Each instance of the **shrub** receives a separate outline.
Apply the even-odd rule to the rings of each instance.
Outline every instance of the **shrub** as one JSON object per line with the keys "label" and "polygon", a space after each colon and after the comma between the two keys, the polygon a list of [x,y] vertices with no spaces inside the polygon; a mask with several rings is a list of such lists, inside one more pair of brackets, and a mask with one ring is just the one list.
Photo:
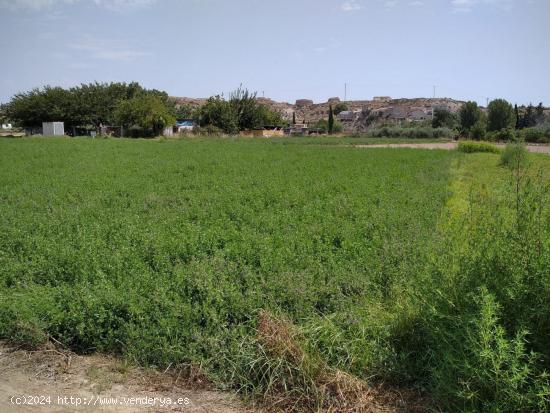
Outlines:
{"label": "shrub", "polygon": [[402,127],[394,126],[383,126],[383,127],[375,129],[369,132],[370,137],[406,138],[419,139],[428,139],[451,138],[456,138],[457,132],[451,129],[447,128],[417,127],[419,126]]}
{"label": "shrub", "polygon": [[494,145],[486,142],[468,141],[460,141],[458,145],[458,151],[466,153],[482,152],[491,153],[500,153],[500,150]]}
{"label": "shrub", "polygon": [[482,140],[485,138],[486,134],[486,122],[482,121],[477,121],[469,130],[469,136],[471,139],[478,140]]}
{"label": "shrub", "polygon": [[505,148],[501,155],[500,164],[512,168],[517,168],[525,165],[527,161],[527,151],[525,147],[522,143],[518,142],[514,142],[512,143],[508,143]]}
{"label": "shrub", "polygon": [[550,143],[550,127],[536,127],[534,128],[527,128],[523,129],[519,132],[519,136],[522,141],[536,143]]}
{"label": "shrub", "polygon": [[503,129],[495,131],[488,132],[486,135],[486,139],[489,141],[494,142],[502,141],[507,142],[512,141],[516,139],[516,132],[515,130],[510,128],[505,128],[507,129]]}

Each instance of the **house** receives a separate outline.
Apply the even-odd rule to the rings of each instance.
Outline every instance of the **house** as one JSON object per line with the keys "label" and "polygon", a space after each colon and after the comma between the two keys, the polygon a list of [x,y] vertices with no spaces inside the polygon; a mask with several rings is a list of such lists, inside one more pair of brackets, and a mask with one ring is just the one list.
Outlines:
{"label": "house", "polygon": [[8,123],[6,124],[2,124],[1,127],[3,130],[7,130],[12,129],[12,124]]}
{"label": "house", "polygon": [[342,111],[337,115],[337,119],[342,122],[352,122],[354,121],[356,117],[356,113],[352,111]]}
{"label": "house", "polygon": [[192,119],[180,119],[176,121],[175,128],[178,133],[183,132],[188,132],[192,131],[195,125],[194,120]]}
{"label": "house", "polygon": [[397,107],[393,107],[390,114],[390,118],[397,121],[402,121],[406,120],[407,116],[407,112],[405,108],[396,106]]}
{"label": "house", "polygon": [[428,119],[428,116],[427,111],[422,108],[412,108],[411,113],[410,111],[409,118],[413,121],[422,121]]}
{"label": "house", "polygon": [[285,134],[290,135],[305,135],[309,134],[309,127],[305,124],[294,124],[290,127],[285,129]]}

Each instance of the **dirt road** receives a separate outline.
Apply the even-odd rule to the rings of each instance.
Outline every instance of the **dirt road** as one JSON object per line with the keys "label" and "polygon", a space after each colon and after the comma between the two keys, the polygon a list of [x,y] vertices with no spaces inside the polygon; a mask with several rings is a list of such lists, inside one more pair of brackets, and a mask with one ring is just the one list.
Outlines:
{"label": "dirt road", "polygon": [[171,412],[202,413],[230,413],[253,412],[232,395],[214,391],[197,389],[188,383],[179,383],[177,374],[153,372],[128,367],[118,360],[101,356],[78,356],[72,353],[61,353],[54,349],[35,352],[15,350],[4,343],[0,342],[0,411],[4,413],[34,412],[41,413],[98,412],[119,413]]}
{"label": "dirt road", "polygon": [[[410,148],[427,149],[431,149],[452,150],[457,148],[457,142],[446,142],[444,143],[421,143],[385,144],[361,145],[355,145],[355,147],[360,148]],[[529,152],[540,153],[550,153],[550,145],[526,145],[526,147]],[[503,148],[506,146],[502,144],[496,144],[497,147]]]}

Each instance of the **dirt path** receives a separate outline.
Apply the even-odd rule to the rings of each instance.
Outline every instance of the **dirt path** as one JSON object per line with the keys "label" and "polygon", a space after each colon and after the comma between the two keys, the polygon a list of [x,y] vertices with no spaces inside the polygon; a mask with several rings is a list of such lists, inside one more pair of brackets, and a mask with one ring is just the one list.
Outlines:
{"label": "dirt path", "polygon": [[[384,144],[362,145],[355,145],[355,147],[360,148],[410,148],[427,149],[431,149],[452,150],[457,148],[457,142],[447,142],[445,143],[414,143],[392,144]],[[550,145],[526,145],[526,147],[529,152],[540,153],[550,153]],[[496,144],[497,147],[503,148],[506,146],[502,144]]]}
{"label": "dirt path", "polygon": [[[168,373],[151,372],[129,367],[117,360],[102,356],[78,356],[72,353],[61,353],[54,349],[35,352],[14,349],[0,341],[0,412],[5,413],[33,412],[44,413],[97,412],[122,413],[146,412],[229,413],[253,412],[232,395],[214,391],[197,389],[198,384],[196,380],[194,391],[190,382],[183,383],[175,373]],[[29,404],[29,402],[39,402],[42,404]]]}

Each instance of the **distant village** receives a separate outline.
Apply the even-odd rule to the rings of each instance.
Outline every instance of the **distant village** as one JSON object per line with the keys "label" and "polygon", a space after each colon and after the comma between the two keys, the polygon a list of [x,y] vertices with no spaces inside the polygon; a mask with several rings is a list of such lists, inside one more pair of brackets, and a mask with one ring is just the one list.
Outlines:
{"label": "distant village", "polygon": [[[421,126],[430,125],[435,113],[443,111],[453,115],[457,114],[466,102],[456,100],[449,98],[403,98],[395,99],[389,96],[376,96],[369,100],[342,100],[337,97],[333,97],[322,103],[315,103],[310,99],[298,99],[294,103],[280,102],[264,97],[258,97],[254,94],[254,98],[259,105],[268,108],[270,112],[276,114],[278,121],[272,125],[261,122],[258,127],[242,127],[228,134],[238,133],[245,136],[255,136],[270,137],[292,135],[314,135],[327,133],[326,123],[332,113],[339,129],[334,133],[366,133],[378,127],[387,125],[402,126],[417,124]],[[70,135],[113,136],[142,136],[140,131],[135,132],[132,126],[136,120],[118,123],[95,122],[95,125],[89,125],[90,121],[83,121],[76,124],[74,118],[67,123],[63,117],[51,119],[52,110],[46,111],[42,107],[42,112],[31,120],[17,128],[13,128],[11,123],[2,123],[0,131],[0,136],[18,136],[33,135],[56,136]],[[209,98],[169,97],[165,92],[151,91],[151,93],[164,93],[165,104],[175,109],[175,115],[155,131],[155,135],[173,136],[190,133],[205,133],[203,122],[197,123],[197,119],[203,119],[195,115],[208,106]],[[136,84],[95,84],[89,86],[101,92],[114,88],[141,88]],[[46,88],[42,91],[31,91],[28,96],[18,97],[18,99],[32,99],[34,95],[41,96],[59,90]],[[111,113],[115,112],[114,102],[113,108],[106,110],[102,118],[109,118]],[[525,107],[516,108],[516,116],[525,111]],[[548,109],[544,108],[543,118],[548,116]],[[53,96],[51,105],[57,105],[57,100]],[[479,111],[485,112],[486,108],[480,106]],[[139,104],[139,100],[129,106]],[[215,134],[223,131],[217,129]]]}
{"label": "distant village", "polygon": [[[364,132],[370,127],[376,124],[389,123],[401,124],[409,122],[419,122],[431,120],[435,109],[444,109],[452,113],[457,113],[464,102],[448,98],[431,98],[393,99],[388,96],[377,96],[370,100],[343,101],[337,97],[333,97],[322,103],[315,103],[309,99],[297,99],[294,104],[283,102],[277,102],[271,99],[261,97],[257,98],[258,102],[267,106],[280,113],[289,124],[288,128],[267,128],[262,132],[250,130],[249,134],[268,136],[300,134],[314,134],[318,133],[314,126],[319,120],[328,119],[330,107],[334,109],[341,107],[345,109],[340,111],[336,110],[336,118],[341,124],[345,133],[357,133]],[[174,97],[178,105],[187,105],[197,108],[206,102],[206,99],[179,97]]]}

